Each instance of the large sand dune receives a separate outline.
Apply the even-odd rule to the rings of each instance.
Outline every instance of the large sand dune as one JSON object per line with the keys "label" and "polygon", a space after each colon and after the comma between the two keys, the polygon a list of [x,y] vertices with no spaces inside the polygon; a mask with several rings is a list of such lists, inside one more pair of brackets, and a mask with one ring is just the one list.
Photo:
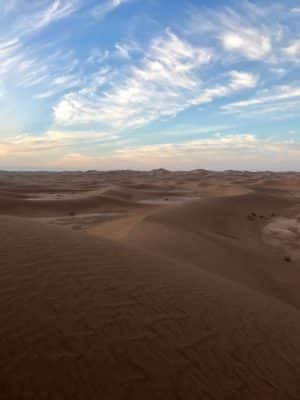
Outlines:
{"label": "large sand dune", "polygon": [[276,215],[283,215],[292,203],[288,200],[269,195],[252,193],[245,195],[232,197],[211,199],[170,207],[147,217],[133,227],[126,237],[127,242],[144,249],[154,254],[159,254],[177,262],[187,262],[207,271],[240,283],[291,304],[300,307],[300,262],[296,259],[291,263],[286,262],[286,253],[277,246],[272,247],[267,245],[262,234],[263,227],[276,220]]}
{"label": "large sand dune", "polygon": [[[0,240],[0,381],[1,399],[260,399],[300,399],[300,263],[296,253],[291,254],[285,235],[283,246],[279,245],[278,223],[293,218],[297,221],[299,176],[284,174],[194,171],[189,173],[157,171],[147,173],[135,172],[32,174],[0,173]],[[84,230],[74,233],[72,222],[59,227],[54,217],[75,219],[77,214],[90,216]],[[108,213],[108,218],[103,222],[90,218],[97,212]],[[69,197],[38,199],[43,195],[64,194]],[[121,212],[119,217],[109,218],[114,213]]]}

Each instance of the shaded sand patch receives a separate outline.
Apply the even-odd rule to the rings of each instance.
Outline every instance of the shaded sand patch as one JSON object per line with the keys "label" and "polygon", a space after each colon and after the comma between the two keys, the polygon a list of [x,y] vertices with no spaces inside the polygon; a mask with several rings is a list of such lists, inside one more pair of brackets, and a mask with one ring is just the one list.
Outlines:
{"label": "shaded sand patch", "polygon": [[151,199],[147,199],[139,201],[139,203],[144,204],[151,204],[156,205],[154,204],[163,205],[167,205],[168,203],[177,204],[178,204],[195,200],[199,200],[200,198],[201,197],[193,196],[166,196],[162,198]]}
{"label": "shaded sand patch", "polygon": [[69,216],[61,217],[56,217],[40,218],[39,220],[50,224],[68,226],[75,230],[85,230],[92,226],[117,219],[126,217],[127,213],[115,212],[110,212],[88,213],[83,213],[77,214],[70,211]]}

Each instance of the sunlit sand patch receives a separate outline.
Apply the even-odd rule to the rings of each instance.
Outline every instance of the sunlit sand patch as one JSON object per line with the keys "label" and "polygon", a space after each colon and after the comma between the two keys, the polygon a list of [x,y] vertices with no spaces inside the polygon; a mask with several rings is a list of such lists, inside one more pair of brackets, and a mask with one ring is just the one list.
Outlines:
{"label": "sunlit sand patch", "polygon": [[290,196],[290,197],[298,199],[300,198],[300,191],[294,191]]}
{"label": "sunlit sand patch", "polygon": [[25,199],[28,201],[57,201],[72,200],[85,198],[100,195],[110,188],[110,186],[104,186],[106,187],[95,189],[97,190],[84,190],[60,192],[50,193],[29,193],[27,198]]}
{"label": "sunlit sand patch", "polygon": [[54,201],[64,200],[68,200],[79,199],[83,197],[83,193],[39,193],[35,194],[31,194],[29,196],[31,197],[27,197],[26,201],[51,201],[56,200]]}
{"label": "sunlit sand patch", "polygon": [[[287,261],[291,261],[293,257],[294,258],[300,258],[300,215],[293,218],[280,217],[275,219],[264,227],[264,237],[267,242],[275,246],[283,248],[286,254]],[[290,260],[288,259],[290,256]]]}

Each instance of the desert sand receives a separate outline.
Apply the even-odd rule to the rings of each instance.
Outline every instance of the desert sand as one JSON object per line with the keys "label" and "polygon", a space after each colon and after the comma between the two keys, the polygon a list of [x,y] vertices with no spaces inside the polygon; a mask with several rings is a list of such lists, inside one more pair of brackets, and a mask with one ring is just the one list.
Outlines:
{"label": "desert sand", "polygon": [[159,169],[147,172],[129,171],[97,172],[0,172],[0,398],[21,400],[100,399],[171,399],[182,400],[211,399],[300,399],[300,174],[290,173],[232,171],[216,172],[201,170],[175,173]]}

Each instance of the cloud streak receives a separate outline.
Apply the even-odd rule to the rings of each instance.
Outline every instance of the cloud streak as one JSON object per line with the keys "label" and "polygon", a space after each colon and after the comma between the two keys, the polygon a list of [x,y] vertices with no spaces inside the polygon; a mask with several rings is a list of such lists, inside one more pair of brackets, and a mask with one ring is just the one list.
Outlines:
{"label": "cloud streak", "polygon": [[42,0],[37,7],[35,2],[32,7],[29,7],[29,13],[21,18],[17,24],[15,29],[18,35],[22,37],[25,35],[31,34],[41,30],[58,21],[68,17],[75,12],[79,10],[81,4],[80,0],[46,0]]}
{"label": "cloud streak", "polygon": [[90,131],[62,131],[54,130],[52,131],[48,131],[41,136],[33,136],[29,134],[24,134],[9,138],[0,140],[0,153],[7,156],[12,155],[16,155],[24,153],[29,153],[33,154],[39,152],[57,151],[63,148],[70,148],[79,143],[82,145],[86,145],[92,142],[103,143],[107,141],[114,141],[118,139],[118,136],[112,134],[107,132]]}
{"label": "cloud streak", "polygon": [[54,110],[57,123],[69,125],[79,123],[102,122],[119,127],[124,126],[131,127],[143,125],[160,117],[165,117],[174,115],[185,108],[186,99],[191,91],[196,89],[199,83],[195,72],[212,60],[212,50],[195,47],[180,39],[174,34],[168,31],[163,37],[158,38],[153,41],[148,52],[139,65],[133,65],[127,75],[114,84],[113,89],[103,95],[93,91],[67,94]]}
{"label": "cloud streak", "polygon": [[300,86],[296,84],[294,85],[289,85],[276,87],[270,90],[270,93],[266,95],[265,94],[252,98],[245,100],[240,101],[227,104],[222,107],[224,111],[231,111],[240,110],[253,107],[266,105],[268,106],[273,105],[280,102],[289,101],[300,100]]}
{"label": "cloud streak", "polygon": [[232,71],[228,72],[229,81],[227,85],[219,85],[207,88],[198,75],[202,68],[213,61],[214,52],[210,49],[193,46],[168,30],[165,35],[153,41],[148,52],[140,64],[132,67],[128,75],[114,86],[117,86],[103,95],[92,90],[88,91],[68,94],[63,99],[54,109],[56,121],[64,125],[81,124],[96,122],[102,122],[115,127],[135,127],[142,126],[156,119],[174,116],[185,109],[194,106],[210,102],[218,98],[228,96],[238,91],[255,87],[257,82],[257,77],[250,73],[238,71]]}
{"label": "cloud streak", "polygon": [[[181,169],[189,169],[202,168],[220,170],[232,169],[255,170],[270,169],[281,171],[299,169],[300,145],[297,141],[277,141],[257,138],[254,134],[231,134],[223,135],[219,134],[212,137],[199,139],[176,144],[172,143],[140,146],[136,147],[126,147],[114,151],[108,155],[96,156],[91,156],[80,152],[66,151],[62,157],[51,161],[45,161],[42,168],[67,169],[121,169],[130,167],[137,169],[152,169],[158,166],[175,170],[180,166]],[[19,162],[32,168],[40,168],[40,161],[34,157],[30,157],[22,153]],[[40,143],[35,143],[34,147],[39,147]]]}
{"label": "cloud streak", "polygon": [[124,4],[129,2],[132,0],[104,0],[99,4],[94,7],[91,11],[91,13],[92,17],[98,20],[100,20],[107,16],[107,14],[111,13],[112,12]]}

